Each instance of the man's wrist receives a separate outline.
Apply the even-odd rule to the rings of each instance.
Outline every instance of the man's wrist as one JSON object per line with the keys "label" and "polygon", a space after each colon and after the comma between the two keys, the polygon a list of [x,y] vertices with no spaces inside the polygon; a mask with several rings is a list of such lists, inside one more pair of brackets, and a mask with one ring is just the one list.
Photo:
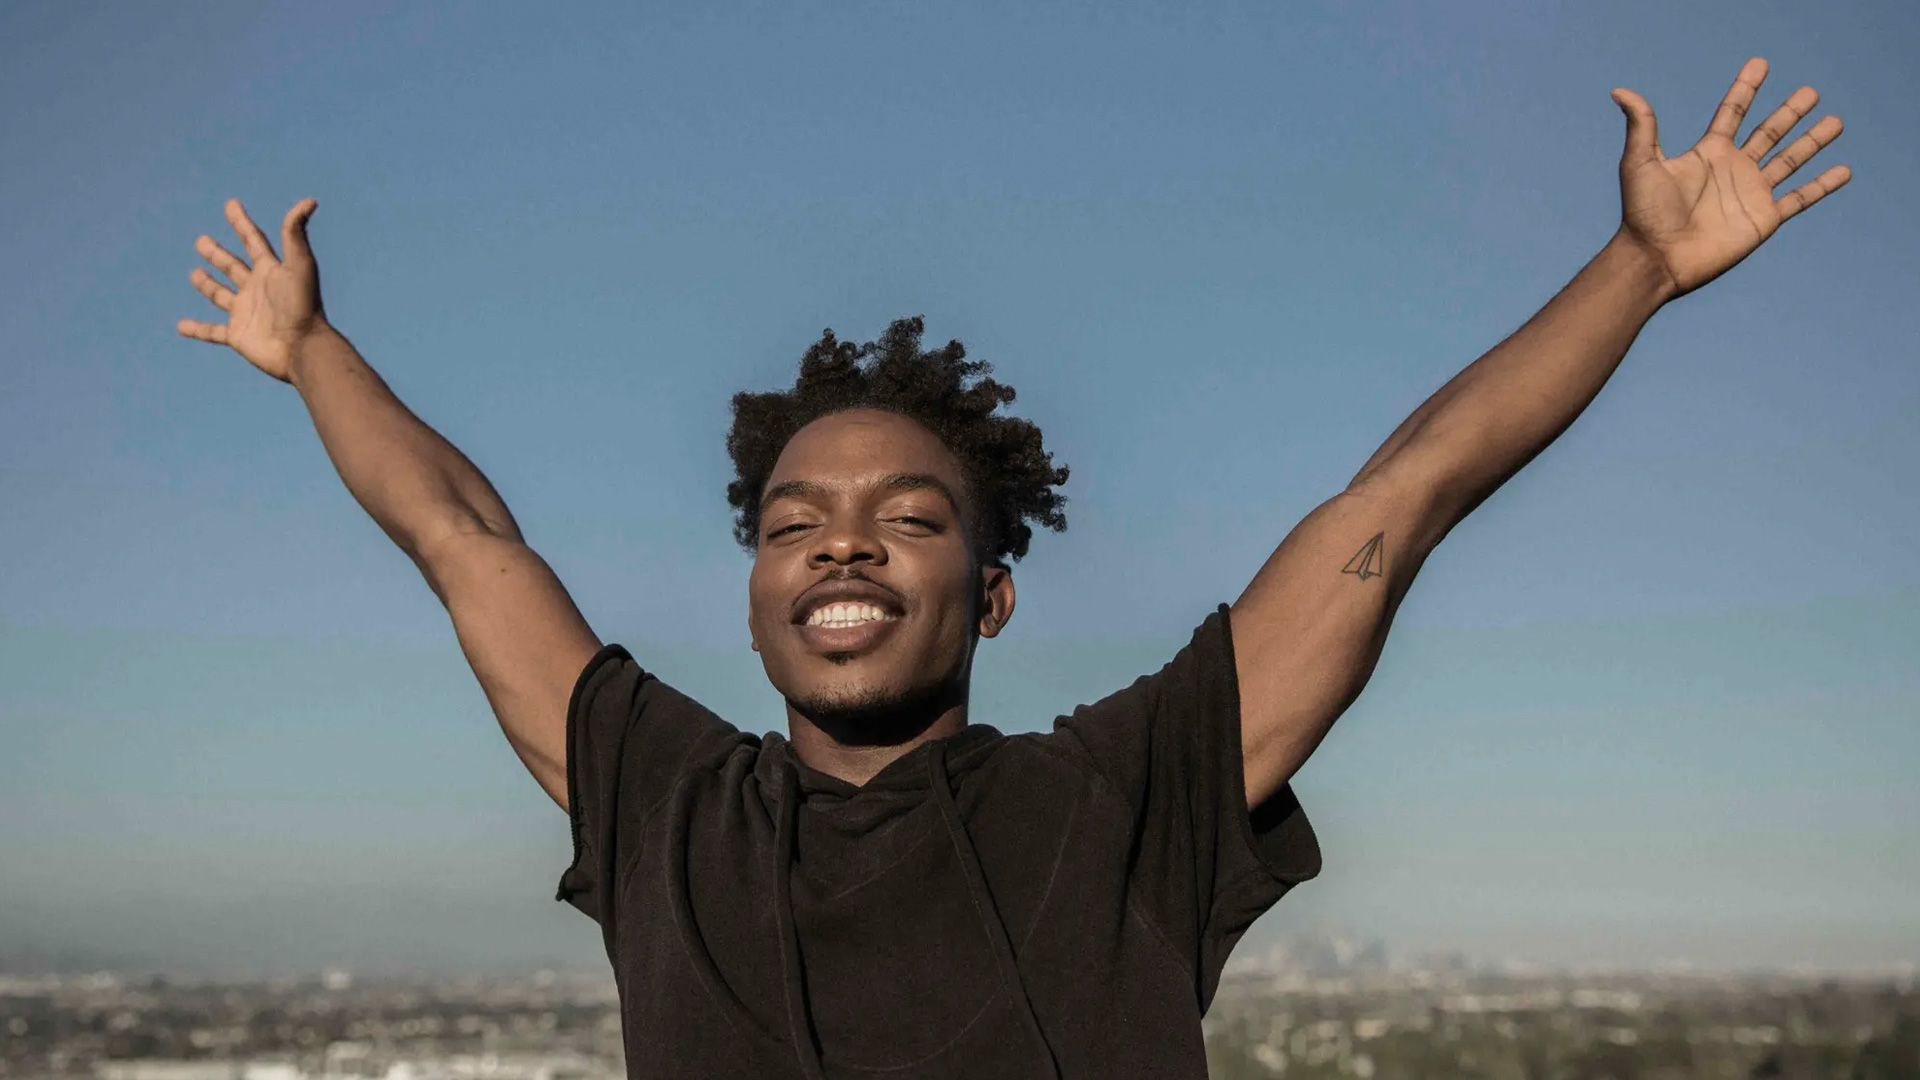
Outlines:
{"label": "man's wrist", "polygon": [[1679,288],[1662,258],[1622,224],[1609,240],[1595,261],[1604,263],[1609,269],[1627,276],[1640,285],[1642,294],[1647,298],[1649,315],[1680,294]]}
{"label": "man's wrist", "polygon": [[294,341],[290,349],[288,361],[288,381],[299,388],[303,368],[311,364],[318,353],[322,362],[326,362],[324,354],[342,346],[350,350],[351,346],[339,332],[323,319],[316,319],[309,329]]}

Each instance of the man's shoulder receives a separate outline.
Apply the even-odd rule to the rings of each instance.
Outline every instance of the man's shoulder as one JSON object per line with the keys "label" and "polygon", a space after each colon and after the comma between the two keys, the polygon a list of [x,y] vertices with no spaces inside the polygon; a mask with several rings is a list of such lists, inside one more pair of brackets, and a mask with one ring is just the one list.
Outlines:
{"label": "man's shoulder", "polygon": [[1011,774],[1026,782],[1050,788],[1059,793],[1084,790],[1100,800],[1111,800],[1118,808],[1126,809],[1127,801],[1087,755],[1079,743],[1056,730],[1047,732],[1017,732],[1006,735],[994,753],[995,763]]}

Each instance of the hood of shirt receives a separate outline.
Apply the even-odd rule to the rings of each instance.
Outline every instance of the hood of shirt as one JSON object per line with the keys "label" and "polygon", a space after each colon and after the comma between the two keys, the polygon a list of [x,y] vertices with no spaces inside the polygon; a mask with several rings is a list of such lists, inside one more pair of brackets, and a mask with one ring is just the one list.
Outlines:
{"label": "hood of shirt", "polygon": [[[801,1073],[810,1080],[825,1080],[794,914],[792,868],[807,855],[797,851],[799,814],[804,805],[831,814],[835,835],[852,843],[932,804],[966,883],[971,909],[989,943],[999,987],[1020,1019],[1031,1047],[1032,1076],[1059,1080],[1059,1068],[1038,1023],[1016,965],[1007,929],[981,869],[979,857],[954,799],[954,788],[1006,738],[989,724],[972,724],[949,736],[921,743],[860,786],[811,768],[795,756],[790,742],[778,732],[767,734],[754,768],[760,800],[774,827],[770,867],[779,956],[766,958],[784,981],[785,1023]],[[672,916],[690,952],[705,955],[705,945],[688,909],[677,907]],[[930,942],[929,963],[937,963],[943,951]],[[730,994],[720,996],[737,1010],[740,1004]],[[757,1026],[749,1016],[735,1018],[744,1026]],[[832,858],[832,851],[815,856]]]}

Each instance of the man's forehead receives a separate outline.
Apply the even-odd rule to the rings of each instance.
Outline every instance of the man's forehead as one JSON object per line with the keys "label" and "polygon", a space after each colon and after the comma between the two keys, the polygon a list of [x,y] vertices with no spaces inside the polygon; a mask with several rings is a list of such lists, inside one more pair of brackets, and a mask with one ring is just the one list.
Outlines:
{"label": "man's forehead", "polygon": [[929,491],[940,495],[957,511],[960,506],[958,495],[945,480],[929,472],[892,470],[888,471],[871,471],[855,474],[824,474],[811,477],[786,479],[769,485],[760,502],[762,508],[781,498],[808,499],[829,499],[842,494],[888,494],[906,491]]}

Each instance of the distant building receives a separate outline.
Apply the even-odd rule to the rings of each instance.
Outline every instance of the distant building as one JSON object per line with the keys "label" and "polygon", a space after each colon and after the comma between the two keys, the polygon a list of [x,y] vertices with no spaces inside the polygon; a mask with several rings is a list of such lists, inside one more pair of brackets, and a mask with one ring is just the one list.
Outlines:
{"label": "distant building", "polygon": [[97,1080],[248,1080],[245,1062],[230,1060],[141,1059],[97,1063],[94,1070]]}

